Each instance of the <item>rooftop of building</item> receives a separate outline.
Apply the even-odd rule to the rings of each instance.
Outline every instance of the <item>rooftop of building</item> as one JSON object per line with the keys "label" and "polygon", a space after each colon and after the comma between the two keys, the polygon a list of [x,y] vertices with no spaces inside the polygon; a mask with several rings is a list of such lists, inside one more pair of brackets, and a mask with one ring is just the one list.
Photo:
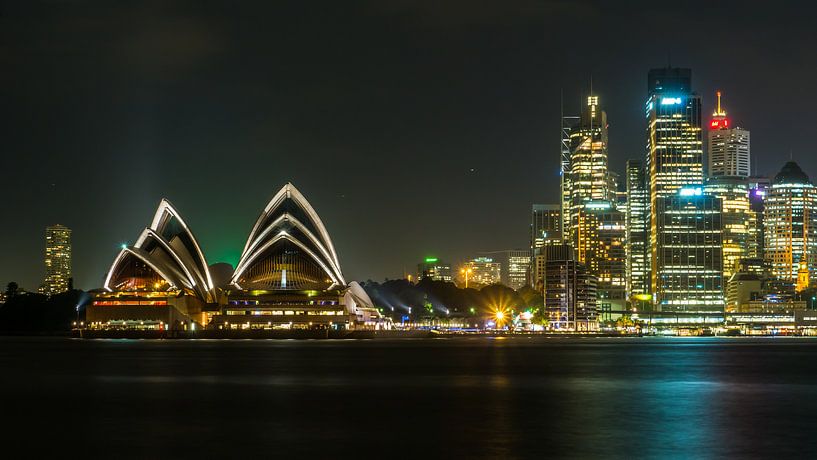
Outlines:
{"label": "rooftop of building", "polygon": [[784,165],[780,171],[775,177],[773,183],[776,184],[812,184],[808,176],[795,161],[789,161]]}

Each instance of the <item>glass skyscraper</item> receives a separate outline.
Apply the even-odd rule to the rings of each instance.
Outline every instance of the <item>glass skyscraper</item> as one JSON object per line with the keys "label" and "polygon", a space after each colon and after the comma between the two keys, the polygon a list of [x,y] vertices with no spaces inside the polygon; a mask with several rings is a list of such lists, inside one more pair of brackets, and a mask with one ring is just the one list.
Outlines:
{"label": "glass skyscraper", "polygon": [[654,235],[658,248],[656,255],[653,298],[659,310],[666,312],[722,312],[724,307],[723,254],[721,199],[704,193],[702,187],[683,187],[671,196],[664,196],[655,200],[656,227]]}
{"label": "glass skyscraper", "polygon": [[[654,301],[660,305],[662,290],[666,285],[661,279],[666,269],[660,265],[667,260],[658,253],[663,249],[659,235],[659,223],[663,222],[662,212],[671,209],[680,188],[694,185],[700,187],[703,183],[703,148],[701,124],[701,98],[691,90],[692,76],[691,69],[666,67],[650,70],[648,74],[648,94],[645,110],[647,125],[647,146],[646,165],[650,204],[650,236],[649,245],[651,269],[651,289]],[[689,295],[695,296],[695,292],[688,292]],[[661,203],[665,199],[670,201]]]}

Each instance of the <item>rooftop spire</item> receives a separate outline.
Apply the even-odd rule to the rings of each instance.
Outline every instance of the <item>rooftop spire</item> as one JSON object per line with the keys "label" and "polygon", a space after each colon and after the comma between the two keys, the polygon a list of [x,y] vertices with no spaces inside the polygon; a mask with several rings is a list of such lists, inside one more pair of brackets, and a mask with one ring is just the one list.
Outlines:
{"label": "rooftop spire", "polygon": [[713,116],[722,116],[720,117],[726,116],[726,112],[722,110],[721,103],[721,91],[717,91],[716,93],[717,99],[717,106],[716,110],[713,114]]}

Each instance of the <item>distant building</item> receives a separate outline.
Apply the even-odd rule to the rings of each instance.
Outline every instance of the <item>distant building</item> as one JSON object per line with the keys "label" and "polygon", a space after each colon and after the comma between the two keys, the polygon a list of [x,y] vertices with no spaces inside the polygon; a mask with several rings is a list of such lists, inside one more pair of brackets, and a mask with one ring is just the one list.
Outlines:
{"label": "distant building", "polygon": [[460,275],[463,281],[467,273],[469,287],[486,286],[501,283],[501,276],[502,268],[500,262],[488,257],[478,257],[469,261],[461,271]]}
{"label": "distant building", "polygon": [[726,113],[721,106],[721,93],[717,91],[717,107],[713,115],[708,133],[708,177],[738,177],[745,178],[750,175],[750,131],[739,127],[732,127]]}
{"label": "distant building", "polygon": [[530,232],[530,246],[532,251],[545,245],[550,244],[559,244],[562,240],[562,222],[560,205],[556,204],[533,204],[532,208]]}
{"label": "distant building", "polygon": [[763,287],[764,281],[761,277],[754,273],[737,272],[733,274],[727,283],[727,290],[725,312],[740,312],[743,306],[753,300],[762,299],[764,291]]}
{"label": "distant building", "polygon": [[791,283],[798,283],[798,275],[801,269],[801,262],[804,262],[811,278],[817,268],[817,189],[796,162],[787,162],[775,177],[765,199],[764,209],[765,258],[769,263],[773,277]]}
{"label": "distant building", "polygon": [[653,276],[656,285],[652,295],[660,312],[722,312],[724,307],[721,200],[714,196],[704,194],[700,186],[680,189],[675,195],[660,198],[655,201],[656,225],[655,239],[658,249],[655,264],[657,271]]}
{"label": "distant building", "polygon": [[51,295],[62,293],[69,289],[69,281],[72,275],[71,248],[71,230],[63,225],[54,225],[46,227],[45,237],[46,241],[45,250],[45,279],[41,290],[44,294]]}
{"label": "distant building", "polygon": [[546,261],[551,260],[576,260],[574,248],[565,242],[561,244],[556,244],[543,247],[532,261],[531,286],[538,291],[542,291],[544,287],[546,265]]}
{"label": "distant building", "polygon": [[422,263],[418,264],[418,271],[417,280],[419,281],[427,278],[436,281],[441,281],[452,282],[453,280],[451,265],[440,261],[435,257],[427,257]]}
{"label": "distant building", "polygon": [[584,265],[574,260],[553,259],[544,261],[544,288],[543,292],[548,320],[548,327],[553,330],[574,331],[594,331],[598,329],[598,321],[596,283],[596,278],[588,273]]}
{"label": "distant building", "polygon": [[503,276],[507,277],[503,283],[515,290],[517,290],[528,284],[530,268],[531,256],[529,251],[521,250],[508,250],[505,264],[506,268],[502,270]]}
{"label": "distant building", "polygon": [[479,257],[487,257],[500,264],[500,283],[513,289],[517,290],[528,284],[531,267],[531,254],[529,250],[521,249],[515,250],[491,251],[477,253]]}
{"label": "distant building", "polygon": [[647,257],[648,239],[648,218],[649,196],[646,181],[646,173],[643,162],[638,160],[628,160],[626,164],[626,188],[627,192],[626,217],[626,250],[627,288],[628,298],[636,295],[649,293],[649,266]]}

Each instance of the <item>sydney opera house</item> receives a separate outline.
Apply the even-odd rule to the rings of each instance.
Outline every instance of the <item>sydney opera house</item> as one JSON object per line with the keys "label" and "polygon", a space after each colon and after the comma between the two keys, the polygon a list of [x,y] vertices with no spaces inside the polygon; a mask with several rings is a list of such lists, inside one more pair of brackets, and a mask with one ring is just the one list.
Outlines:
{"label": "sydney opera house", "polygon": [[318,329],[341,330],[377,329],[388,326],[388,321],[382,317],[358,282],[347,283],[342,273],[339,259],[327,230],[314,208],[292,184],[286,184],[268,203],[250,231],[239,260],[229,279],[215,283],[204,254],[194,235],[177,210],[166,200],[162,200],[150,224],[133,244],[123,246],[107,273],[102,288],[94,292],[94,298],[86,313],[86,323],[93,329],[194,330],[198,328],[237,330],[262,329]]}

